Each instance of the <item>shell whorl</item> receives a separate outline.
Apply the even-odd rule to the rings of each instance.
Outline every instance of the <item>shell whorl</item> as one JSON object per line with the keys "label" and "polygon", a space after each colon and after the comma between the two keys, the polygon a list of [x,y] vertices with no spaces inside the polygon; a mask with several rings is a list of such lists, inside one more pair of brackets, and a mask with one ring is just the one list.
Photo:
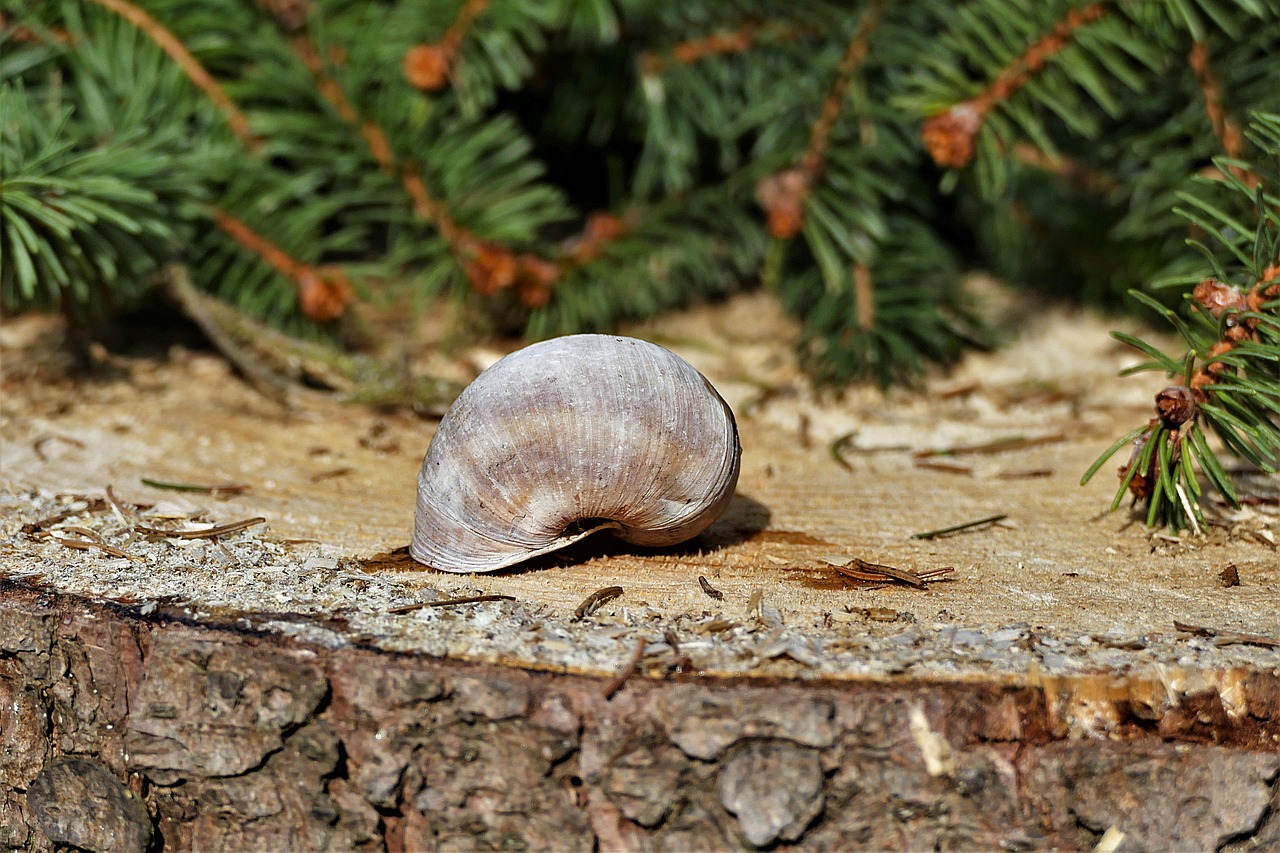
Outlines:
{"label": "shell whorl", "polygon": [[437,569],[458,572],[490,572],[557,549],[602,529],[636,545],[668,545],[693,537],[711,524],[732,498],[739,471],[740,447],[732,410],[697,370],[665,348],[636,339],[603,335],[573,335],[533,344],[498,361],[465,389],[441,421],[419,473],[415,528],[410,551],[415,559]]}

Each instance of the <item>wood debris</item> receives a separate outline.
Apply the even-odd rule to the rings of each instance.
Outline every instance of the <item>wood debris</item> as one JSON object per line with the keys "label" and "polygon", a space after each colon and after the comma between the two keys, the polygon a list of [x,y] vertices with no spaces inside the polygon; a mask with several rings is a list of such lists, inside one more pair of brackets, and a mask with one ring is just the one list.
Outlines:
{"label": "wood debris", "polygon": [[647,643],[646,639],[642,637],[637,640],[637,644],[632,656],[628,662],[620,672],[603,686],[602,691],[603,698],[608,700],[635,674],[644,655]]}
{"label": "wood debris", "polygon": [[934,530],[913,534],[910,538],[926,540],[937,538],[963,531],[997,523],[1004,520],[1008,517],[1007,513],[999,514]]}
{"label": "wood debris", "polygon": [[574,612],[574,618],[580,620],[595,613],[602,605],[622,595],[625,590],[620,586],[610,586],[598,590],[584,599]]}
{"label": "wood debris", "polygon": [[134,530],[145,535],[188,540],[212,538],[239,532],[253,526],[267,522],[265,517],[255,517],[205,529],[195,530],[177,531],[160,529],[140,524],[134,526]]}
{"label": "wood debris", "polygon": [[945,448],[936,448],[918,451],[913,456],[917,459],[924,459],[929,457],[986,454],[990,454],[1061,442],[1067,438],[1061,431],[1039,436],[1010,436],[975,445],[958,445]]}
{"label": "wood debris", "polygon": [[822,559],[840,574],[850,579],[864,583],[877,583],[886,585],[901,584],[925,590],[928,582],[954,571],[954,567],[950,566],[918,573],[895,567],[871,563],[856,557],[844,563],[840,563],[830,559]]}
{"label": "wood debris", "polygon": [[247,484],[228,483],[224,484],[193,484],[168,482],[145,477],[140,479],[142,484],[152,488],[177,491],[221,495],[241,494],[248,491],[252,488]]}
{"label": "wood debris", "polygon": [[408,613],[427,608],[444,607],[495,601],[515,600],[514,596],[492,594],[453,598],[424,602],[419,602],[388,609],[385,613],[398,615]]}
{"label": "wood debris", "polygon": [[1198,636],[1214,638],[1214,645],[1221,646],[1236,644],[1261,646],[1275,648],[1280,648],[1280,638],[1271,637],[1264,635],[1231,631],[1187,624],[1174,620],[1174,626],[1176,630]]}
{"label": "wood debris", "polygon": [[698,578],[699,585],[704,593],[713,599],[721,602],[724,598],[723,592],[715,588],[709,583],[705,577],[700,575]]}

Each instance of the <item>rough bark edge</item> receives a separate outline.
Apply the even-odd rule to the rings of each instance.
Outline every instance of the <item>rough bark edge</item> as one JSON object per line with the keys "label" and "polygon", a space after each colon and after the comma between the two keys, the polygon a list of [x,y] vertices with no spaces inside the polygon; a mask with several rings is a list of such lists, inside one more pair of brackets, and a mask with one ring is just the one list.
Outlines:
{"label": "rough bark edge", "polygon": [[[1090,847],[1114,825],[1138,848],[1243,846],[1280,840],[1280,680],[1274,672],[1242,671],[1151,680],[1101,673],[1074,679],[806,682],[742,679],[628,680],[610,700],[602,696],[606,679],[401,655],[360,648],[322,648],[228,625],[216,626],[6,583],[0,595],[0,847],[38,849],[97,839],[148,838],[166,850],[276,848],[408,850],[453,846],[613,850],[798,844],[811,849],[843,847]],[[82,803],[46,781],[69,758],[95,762],[120,783],[117,809],[76,817]],[[136,826],[142,802],[155,834]],[[51,838],[71,824],[90,835]]]}

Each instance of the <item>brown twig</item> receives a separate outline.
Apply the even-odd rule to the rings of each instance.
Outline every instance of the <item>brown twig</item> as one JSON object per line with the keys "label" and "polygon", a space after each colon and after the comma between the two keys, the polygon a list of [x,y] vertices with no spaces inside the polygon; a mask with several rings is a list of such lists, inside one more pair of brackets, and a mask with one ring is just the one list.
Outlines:
{"label": "brown twig", "polygon": [[497,601],[515,600],[514,596],[495,594],[483,595],[445,599],[427,602],[419,602],[388,609],[385,613],[398,615],[427,608],[442,607]]}
{"label": "brown twig", "polygon": [[34,453],[41,462],[47,462],[48,458],[43,449],[44,445],[54,441],[62,441],[82,450],[85,446],[84,442],[68,436],[58,435],[46,435],[35,440],[32,444],[32,449]]}
{"label": "brown twig", "polygon": [[943,167],[962,168],[970,162],[976,150],[976,137],[991,110],[1023,87],[1044,67],[1048,60],[1071,44],[1077,30],[1100,19],[1108,12],[1107,2],[1097,2],[1085,7],[1071,10],[1051,31],[1029,46],[1025,52],[1000,71],[990,85],[978,95],[930,117],[922,125],[921,138],[936,163]]}
{"label": "brown twig", "polygon": [[962,475],[973,475],[973,467],[961,463],[942,459],[924,458],[916,457],[913,461],[915,467]]}
{"label": "brown twig", "polygon": [[604,699],[609,700],[636,672],[645,652],[647,641],[642,637],[637,640],[637,644],[632,656],[622,670],[602,687],[602,694]]}
{"label": "brown twig", "polygon": [[310,478],[311,482],[315,483],[327,480],[346,476],[352,473],[354,469],[349,466],[341,466],[312,474]]}
{"label": "brown twig", "polygon": [[724,599],[723,593],[719,590],[715,588],[709,583],[705,577],[700,575],[698,578],[698,582],[703,592],[714,600],[721,601]]}
{"label": "brown twig", "polygon": [[139,524],[134,526],[134,530],[145,535],[186,540],[206,539],[235,533],[260,524],[266,523],[266,517],[254,517],[202,530],[174,531],[151,527]]}
{"label": "brown twig", "polygon": [[996,475],[997,478],[1006,480],[1040,478],[1052,476],[1054,472],[1054,468],[1044,467],[1003,470]]}
{"label": "brown twig", "polygon": [[[1227,111],[1224,101],[1222,83],[1210,63],[1208,47],[1202,40],[1193,44],[1189,54],[1188,61],[1195,75],[1204,103],[1206,113],[1223,152],[1230,158],[1239,159],[1243,154],[1244,136],[1239,126]],[[1257,175],[1239,166],[1230,166],[1231,172],[1249,187],[1255,187],[1260,181]]]}
{"label": "brown twig", "polygon": [[583,600],[574,612],[574,619],[581,619],[592,614],[602,605],[622,595],[624,591],[621,586],[609,586],[596,591]]}

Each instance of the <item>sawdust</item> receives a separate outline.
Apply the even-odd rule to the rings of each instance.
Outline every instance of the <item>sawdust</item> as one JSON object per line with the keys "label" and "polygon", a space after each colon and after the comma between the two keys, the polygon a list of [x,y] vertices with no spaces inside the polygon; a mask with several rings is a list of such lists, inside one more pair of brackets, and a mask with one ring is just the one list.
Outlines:
{"label": "sawdust", "polygon": [[[401,651],[580,672],[617,672],[644,639],[646,671],[822,677],[1007,677],[1102,670],[1122,672],[1174,666],[1188,672],[1280,666],[1280,651],[1177,632],[1173,622],[1276,635],[1280,568],[1272,545],[1277,519],[1262,507],[1236,512],[1212,508],[1223,524],[1202,537],[1155,537],[1124,512],[1106,514],[1115,480],[1105,472],[1084,489],[1077,482],[1091,460],[1121,432],[1147,419],[1156,380],[1115,378],[1135,357],[1107,337],[1112,320],[1056,307],[1029,312],[1018,336],[997,352],[976,354],[922,391],[851,389],[838,398],[813,394],[790,356],[794,329],[763,296],[748,296],[647,324],[631,332],[670,346],[707,374],[739,415],[745,459],[737,497],[723,518],[698,539],[674,550],[642,553],[602,538],[525,569],[484,576],[456,576],[426,570],[403,555],[412,525],[414,478],[434,425],[409,414],[375,412],[314,399],[290,412],[241,385],[213,355],[181,349],[166,356],[113,355],[106,376],[88,377],[68,368],[56,320],[8,318],[0,336],[5,392],[0,417],[0,575],[134,606],[144,615],[241,622],[328,645],[360,643]],[[102,498],[109,484],[134,521],[219,524],[262,515],[268,523],[214,540],[179,540],[131,532],[131,520],[83,498]],[[827,565],[856,559],[919,572],[955,567],[925,589],[852,584]],[[22,531],[24,525],[70,509],[53,527],[84,527],[132,556],[77,549]],[[171,482],[248,484],[241,494],[187,494],[143,486],[142,478]],[[387,612],[442,597],[509,595],[515,600]],[[911,535],[999,514],[1004,521],[925,541]],[[1029,438],[1011,450],[951,457],[946,448]],[[579,619],[574,613],[594,591],[617,584],[625,592]],[[921,467],[918,453],[963,464],[968,473]],[[1233,564],[1241,584],[1225,588],[1218,575]],[[467,363],[485,363],[492,353],[465,353]],[[829,450],[845,436],[841,466]],[[701,575],[723,600],[704,592]]]}

